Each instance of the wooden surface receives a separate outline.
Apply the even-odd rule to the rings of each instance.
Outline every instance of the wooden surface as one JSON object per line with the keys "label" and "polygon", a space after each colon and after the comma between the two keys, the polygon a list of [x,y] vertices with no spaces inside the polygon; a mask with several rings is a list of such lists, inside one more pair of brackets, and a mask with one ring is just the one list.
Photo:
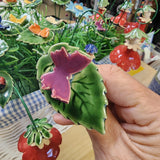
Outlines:
{"label": "wooden surface", "polygon": [[[91,142],[87,133],[87,132],[83,126],[74,126],[72,127],[64,133],[62,135],[62,143],[60,147],[60,150],[61,148],[60,154],[57,160],[94,160],[94,155]],[[140,72],[134,75],[133,77],[139,81],[146,86],[148,86],[154,76],[156,72],[154,69],[142,62],[142,66],[144,69]]]}

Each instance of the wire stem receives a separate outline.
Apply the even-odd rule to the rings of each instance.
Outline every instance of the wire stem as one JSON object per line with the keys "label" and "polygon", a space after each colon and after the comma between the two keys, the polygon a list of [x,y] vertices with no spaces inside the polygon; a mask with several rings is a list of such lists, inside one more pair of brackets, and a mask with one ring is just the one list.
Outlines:
{"label": "wire stem", "polygon": [[32,116],[27,106],[19,92],[17,88],[15,86],[14,88],[20,99],[26,111],[28,116],[34,127],[37,132],[37,128],[35,124]]}

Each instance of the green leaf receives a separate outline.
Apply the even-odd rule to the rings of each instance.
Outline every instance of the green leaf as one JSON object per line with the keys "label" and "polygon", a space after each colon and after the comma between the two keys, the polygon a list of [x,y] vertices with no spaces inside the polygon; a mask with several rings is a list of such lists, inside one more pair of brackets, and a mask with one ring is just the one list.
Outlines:
{"label": "green leaf", "polygon": [[13,89],[13,83],[12,78],[8,73],[4,71],[0,71],[0,77],[3,77],[5,79],[5,83],[6,83],[4,88],[0,90],[0,106],[4,107],[10,99],[12,95]]}
{"label": "green leaf", "polygon": [[49,131],[43,128],[42,130],[42,134],[44,138],[50,138],[50,134]]}
{"label": "green leaf", "polygon": [[[49,90],[41,90],[44,94],[48,102],[59,112],[65,117],[70,119],[75,123],[84,125],[86,128],[91,129],[93,128],[103,134],[105,133],[105,129],[104,124],[106,117],[106,106],[108,102],[107,101],[105,94],[106,90],[101,77],[98,72],[96,66],[92,63],[90,63],[87,67],[80,72],[72,76],[73,77],[71,81],[71,98],[69,104],[64,103],[52,98],[51,97],[51,91]],[[77,50],[81,53],[87,55],[86,53],[81,51],[76,47],[70,46],[66,43],[60,43],[53,46],[49,49],[49,53],[48,56],[42,56],[38,62],[37,69],[37,77],[39,81],[42,74],[43,74],[48,70],[50,70],[46,68],[50,68],[51,63],[50,58],[50,52],[61,48],[62,46],[65,47],[68,52],[72,54],[75,50]],[[45,63],[47,58],[49,63]]]}
{"label": "green leaf", "polygon": [[36,132],[35,137],[35,143],[37,146],[41,144],[42,140],[42,135],[38,132]]}
{"label": "green leaf", "polygon": [[63,29],[65,27],[65,23],[64,22],[60,22],[62,23],[56,25],[52,23],[51,23],[45,19],[43,19],[40,23],[39,25],[43,28],[49,28],[50,30],[57,31]]}
{"label": "green leaf", "polygon": [[31,132],[31,133],[28,138],[27,141],[28,145],[30,145],[34,142],[35,132]]}
{"label": "green leaf", "polygon": [[40,36],[36,35],[27,29],[28,30],[23,31],[18,37],[17,40],[20,41],[25,42],[23,43],[34,44],[42,44],[52,41],[53,37],[54,37],[54,33],[50,31],[50,33],[48,37],[46,38],[44,38]]}
{"label": "green leaf", "polygon": [[10,37],[15,36],[19,34],[23,31],[23,28],[19,25],[15,23],[5,20],[3,20],[2,22],[3,24],[7,24],[11,27],[10,28],[5,30],[1,30],[1,32],[2,32],[4,36],[6,36]]}
{"label": "green leaf", "polygon": [[59,5],[64,5],[70,2],[70,0],[50,0],[53,2]]}

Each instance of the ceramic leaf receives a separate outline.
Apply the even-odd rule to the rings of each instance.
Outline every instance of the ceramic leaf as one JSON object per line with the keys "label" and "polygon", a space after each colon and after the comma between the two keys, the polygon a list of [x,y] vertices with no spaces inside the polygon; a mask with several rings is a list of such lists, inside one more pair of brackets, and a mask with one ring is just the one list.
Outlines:
{"label": "ceramic leaf", "polygon": [[[70,80],[70,84],[71,94],[69,104],[65,103],[53,98],[51,98],[51,91],[49,90],[41,90],[44,94],[47,100],[53,107],[65,117],[70,119],[77,124],[81,124],[87,128],[90,129],[94,129],[103,134],[105,133],[104,123],[106,118],[106,110],[107,100],[105,94],[106,90],[101,77],[98,72],[96,66],[91,62],[88,66],[81,71],[75,74],[73,74],[71,79]],[[49,49],[48,55],[45,55],[40,58],[37,64],[37,78],[40,82],[40,77],[45,73],[52,71],[53,71],[54,65],[50,55],[51,52],[56,52],[54,51],[59,50],[63,47],[66,49],[69,54],[71,54],[76,51],[78,51],[82,54],[86,56],[87,56],[87,54],[76,47],[69,46],[67,43],[60,43],[53,46]],[[40,87],[41,89],[41,85],[40,83]]]}
{"label": "ceramic leaf", "polygon": [[34,0],[33,2],[29,0],[24,0],[24,5],[28,7],[35,7],[43,2],[41,1],[43,0]]}
{"label": "ceramic leaf", "polygon": [[23,31],[23,28],[19,25],[15,23],[8,21],[5,20],[3,21],[2,22],[9,25],[9,28],[5,30],[1,30],[1,32],[2,32],[4,36],[9,36],[9,37],[18,35],[19,34]]}
{"label": "ceramic leaf", "polygon": [[0,90],[0,106],[3,107],[6,105],[10,98],[12,94],[13,90],[13,83],[12,78],[8,73],[4,71],[0,71],[0,76],[1,80],[0,81],[2,81],[3,78],[4,80],[4,84],[5,84],[3,87],[2,82],[0,82],[0,87],[1,85]]}
{"label": "ceramic leaf", "polygon": [[50,0],[53,2],[59,5],[64,5],[70,2],[70,0]]}
{"label": "ceramic leaf", "polygon": [[35,34],[31,32],[27,29],[28,30],[23,31],[18,37],[17,40],[20,41],[25,42],[23,43],[36,44],[43,44],[49,42],[53,39],[54,35],[54,33],[50,31],[49,36],[46,38],[42,38],[42,37]]}
{"label": "ceramic leaf", "polygon": [[147,34],[138,28],[136,28],[130,31],[130,32],[125,34],[125,38],[132,39],[136,38],[140,39],[143,38],[147,38]]}
{"label": "ceramic leaf", "polygon": [[98,4],[99,7],[105,7],[109,5],[109,4],[108,0],[100,0],[100,2]]}
{"label": "ceramic leaf", "polygon": [[4,53],[8,50],[9,46],[8,45],[5,41],[0,39],[0,57],[4,55]]}
{"label": "ceramic leaf", "polygon": [[65,23],[63,22],[62,22],[59,24],[55,25],[51,23],[46,20],[43,20],[40,22],[40,26],[43,28],[47,27],[48,28],[51,30],[55,31],[63,29],[65,27]]}

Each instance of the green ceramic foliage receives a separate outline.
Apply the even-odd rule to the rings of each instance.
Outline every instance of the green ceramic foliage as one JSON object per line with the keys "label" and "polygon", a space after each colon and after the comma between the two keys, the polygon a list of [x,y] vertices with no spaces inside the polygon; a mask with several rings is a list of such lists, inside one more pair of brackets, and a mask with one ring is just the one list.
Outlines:
{"label": "green ceramic foliage", "polygon": [[19,34],[23,31],[23,28],[19,25],[15,23],[5,20],[1,21],[4,23],[2,24],[8,24],[10,27],[9,28],[5,30],[1,30],[2,34],[5,36],[9,36],[9,37],[18,35]]}
{"label": "green ceramic foliage", "polygon": [[37,147],[38,146],[42,143],[42,140],[43,138],[48,139],[51,137],[50,130],[52,129],[52,125],[48,123],[47,122],[47,118],[44,118],[40,119],[35,119],[34,122],[36,126],[36,130],[32,124],[31,124],[27,126],[27,130],[24,135],[25,138],[27,138],[27,143],[30,145],[34,143]]}
{"label": "green ceramic foliage", "polygon": [[[103,134],[105,133],[105,129],[104,125],[106,117],[106,107],[108,103],[105,95],[106,91],[105,87],[102,80],[101,76],[100,76],[96,66],[91,62],[87,67],[80,72],[73,75],[72,74],[72,79],[70,80],[71,92],[71,96],[69,104],[64,103],[58,100],[51,98],[51,91],[49,90],[41,90],[44,94],[47,100],[54,108],[56,110],[61,113],[64,117],[71,119],[74,123],[78,124],[82,124],[84,126],[89,129],[94,129]],[[45,55],[40,58],[37,64],[37,78],[39,82],[40,80],[41,75],[48,72],[53,70],[54,65],[49,53],[59,50],[63,47],[67,50],[67,52],[71,54],[75,51],[77,50],[82,54],[87,55],[86,53],[80,50],[76,47],[70,46],[66,43],[58,43],[58,44],[51,46],[51,47],[48,52],[48,55]],[[41,85],[40,83],[40,87],[41,89]]]}
{"label": "green ceramic foliage", "polygon": [[24,3],[25,6],[28,7],[35,7],[43,2],[41,1],[43,0],[36,0],[32,3],[28,4]]}
{"label": "green ceramic foliage", "polygon": [[60,22],[62,23],[56,25],[52,23],[50,23],[50,22],[46,20],[43,20],[39,23],[42,28],[46,28],[46,27],[50,29],[51,30],[55,31],[63,29],[65,27],[65,23],[64,22]]}
{"label": "green ceramic foliage", "polygon": [[64,5],[70,2],[70,0],[50,0],[53,2],[59,5]]}
{"label": "green ceramic foliage", "polygon": [[125,34],[125,38],[129,39],[133,39],[138,38],[139,39],[144,38],[148,38],[146,33],[141,30],[137,28],[134,29],[130,32]]}
{"label": "green ceramic foliage", "polygon": [[105,7],[109,5],[109,4],[108,0],[100,0],[98,4],[99,7]]}
{"label": "green ceramic foliage", "polygon": [[54,37],[54,34],[51,30],[48,37],[46,38],[44,38],[40,36],[36,35],[33,33],[28,29],[24,31],[18,36],[17,40],[20,41],[21,41],[25,43],[32,44],[42,44],[52,41],[53,37]]}
{"label": "green ceramic foliage", "polygon": [[8,101],[9,101],[13,91],[13,83],[12,78],[8,73],[4,71],[0,71],[0,77],[3,77],[5,80],[5,87],[1,89],[0,90],[0,105],[3,109],[4,108]]}
{"label": "green ceramic foliage", "polygon": [[4,53],[8,50],[9,46],[8,45],[4,40],[0,39],[0,57],[4,55]]}

